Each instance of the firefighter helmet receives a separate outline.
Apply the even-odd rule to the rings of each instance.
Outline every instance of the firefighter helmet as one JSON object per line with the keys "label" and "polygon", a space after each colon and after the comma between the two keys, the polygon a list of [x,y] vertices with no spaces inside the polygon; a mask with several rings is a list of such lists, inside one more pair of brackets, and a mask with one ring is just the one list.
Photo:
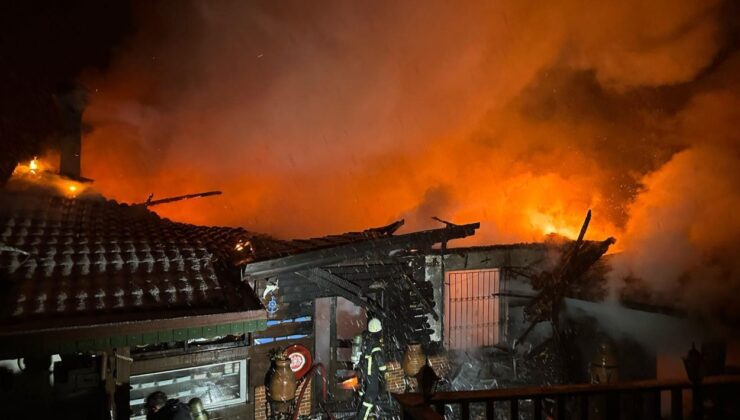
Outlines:
{"label": "firefighter helmet", "polygon": [[377,333],[381,331],[382,329],[381,321],[376,318],[373,318],[369,320],[368,325],[368,331],[371,333]]}

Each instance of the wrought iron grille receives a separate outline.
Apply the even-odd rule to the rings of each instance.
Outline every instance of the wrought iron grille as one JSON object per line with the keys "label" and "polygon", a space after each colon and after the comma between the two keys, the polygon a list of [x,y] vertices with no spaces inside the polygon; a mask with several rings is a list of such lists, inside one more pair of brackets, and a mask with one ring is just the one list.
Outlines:
{"label": "wrought iron grille", "polygon": [[499,338],[499,303],[500,273],[497,268],[487,270],[463,271],[453,271],[446,273],[444,297],[444,343],[447,349],[465,349],[478,347],[491,346],[497,343]]}

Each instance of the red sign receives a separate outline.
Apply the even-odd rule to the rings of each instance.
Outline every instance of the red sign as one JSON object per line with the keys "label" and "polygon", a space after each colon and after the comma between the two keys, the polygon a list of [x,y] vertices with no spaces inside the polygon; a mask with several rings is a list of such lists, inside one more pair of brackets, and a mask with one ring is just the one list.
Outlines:
{"label": "red sign", "polygon": [[309,350],[304,346],[299,344],[288,346],[283,353],[290,359],[290,367],[297,379],[301,379],[312,366],[312,358]]}

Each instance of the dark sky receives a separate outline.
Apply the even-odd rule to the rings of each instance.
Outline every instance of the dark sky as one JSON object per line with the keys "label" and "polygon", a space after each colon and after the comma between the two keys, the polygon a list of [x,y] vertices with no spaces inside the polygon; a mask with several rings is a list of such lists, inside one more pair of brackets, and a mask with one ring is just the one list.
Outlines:
{"label": "dark sky", "polygon": [[132,9],[129,1],[114,0],[110,1],[85,0],[67,1],[11,1],[0,2],[0,179],[5,179],[18,161],[27,159],[38,152],[44,144],[51,141],[52,135],[59,125],[53,95],[70,87],[84,68],[106,68],[118,45],[134,30]]}

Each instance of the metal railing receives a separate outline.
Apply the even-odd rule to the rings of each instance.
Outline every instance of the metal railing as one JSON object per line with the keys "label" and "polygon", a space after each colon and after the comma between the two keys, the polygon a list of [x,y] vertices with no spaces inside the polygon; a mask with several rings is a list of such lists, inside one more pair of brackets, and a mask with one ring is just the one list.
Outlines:
{"label": "metal railing", "polygon": [[[595,419],[613,420],[622,419],[670,418],[676,420],[684,419],[684,390],[691,395],[690,419],[723,419],[740,418],[740,375],[724,375],[705,378],[699,385],[685,381],[661,381],[657,380],[598,385],[584,384],[471,391],[437,392],[425,397],[419,393],[393,394],[401,407],[403,419],[442,419],[445,414],[445,406],[449,406],[462,420],[471,419],[471,407],[483,405],[477,417],[494,418],[495,411],[507,408],[509,420],[525,418],[534,420]],[[670,394],[670,417],[661,412],[661,393]],[[526,416],[519,410],[525,401],[529,412]]]}

